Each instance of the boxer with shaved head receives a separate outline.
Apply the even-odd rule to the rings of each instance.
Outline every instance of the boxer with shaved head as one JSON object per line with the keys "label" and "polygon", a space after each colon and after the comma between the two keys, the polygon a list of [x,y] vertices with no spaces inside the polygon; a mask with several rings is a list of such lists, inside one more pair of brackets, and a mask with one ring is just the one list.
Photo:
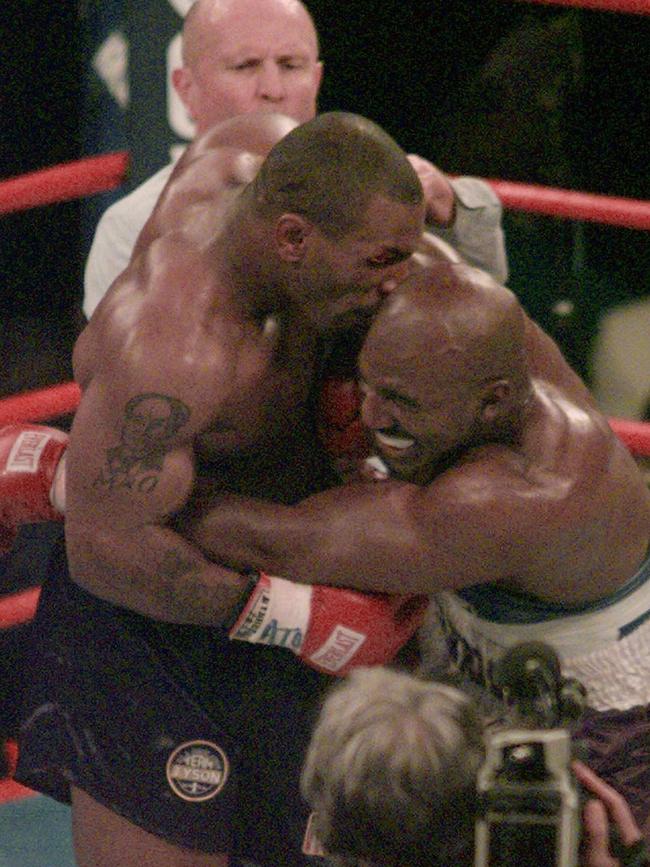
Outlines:
{"label": "boxer with shaved head", "polygon": [[[353,587],[367,591],[435,594],[453,661],[462,672],[492,689],[494,664],[507,647],[519,641],[550,641],[560,655],[565,675],[579,678],[587,688],[588,708],[583,725],[593,767],[626,796],[647,836],[650,830],[650,735],[647,708],[650,704],[650,494],[638,468],[556,346],[527,317],[513,294],[483,273],[461,264],[443,263],[410,276],[383,304],[364,342],[359,361],[363,420],[380,463],[373,462],[376,481],[356,483],[314,495],[299,504],[282,506],[229,495],[219,496],[194,529],[194,538],[210,557],[298,581]],[[246,640],[264,640],[264,623]],[[285,614],[282,625],[290,629],[293,618]]]}

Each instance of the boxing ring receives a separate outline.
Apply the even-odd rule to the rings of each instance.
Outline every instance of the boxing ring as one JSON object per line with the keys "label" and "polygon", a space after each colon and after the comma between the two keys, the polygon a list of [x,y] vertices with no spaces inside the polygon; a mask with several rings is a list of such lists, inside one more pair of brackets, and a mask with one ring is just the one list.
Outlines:
{"label": "boxing ring", "polygon": [[[119,188],[128,176],[130,156],[125,150],[70,162],[0,181],[0,215],[72,200]],[[592,222],[650,232],[650,202],[620,197],[485,178],[500,199],[505,209],[567,220]],[[41,423],[74,413],[80,401],[80,390],[74,382],[63,383],[0,399],[0,426],[23,422]],[[17,629],[26,626],[33,616],[41,588],[37,586],[6,594],[0,586],[0,631]],[[650,15],[650,0],[521,0],[519,1],[606,11],[612,13]],[[610,417],[609,422],[612,429],[634,456],[641,459],[650,458],[650,423]],[[0,802],[32,794],[11,781],[11,771],[16,755],[15,745],[10,742],[4,751],[10,777],[0,782]]]}

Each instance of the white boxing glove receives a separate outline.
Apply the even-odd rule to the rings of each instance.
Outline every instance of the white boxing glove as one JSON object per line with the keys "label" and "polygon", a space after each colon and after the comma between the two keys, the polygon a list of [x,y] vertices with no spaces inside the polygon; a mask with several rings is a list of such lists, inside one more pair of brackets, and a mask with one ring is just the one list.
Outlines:
{"label": "white boxing glove", "polygon": [[228,635],[233,639],[288,648],[311,667],[328,674],[344,675],[355,666],[384,664],[390,662],[422,623],[428,603],[428,596],[394,596],[382,594],[368,594],[346,589],[317,585],[304,585],[260,572],[253,590]]}

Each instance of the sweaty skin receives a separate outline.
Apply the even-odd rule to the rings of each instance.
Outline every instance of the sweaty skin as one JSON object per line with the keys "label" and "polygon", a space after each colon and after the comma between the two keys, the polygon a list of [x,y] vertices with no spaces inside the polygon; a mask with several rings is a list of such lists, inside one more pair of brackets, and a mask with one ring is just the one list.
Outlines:
{"label": "sweaty skin", "polygon": [[[229,614],[248,582],[238,574],[215,564],[178,532],[180,521],[217,488],[289,503],[323,487],[331,475],[315,435],[310,399],[319,345],[319,335],[359,310],[375,309],[385,285],[404,277],[424,226],[424,205],[417,179],[404,154],[381,139],[380,154],[390,151],[389,162],[408,191],[408,201],[372,195],[358,225],[335,241],[300,213],[261,214],[251,183],[271,147],[297,126],[294,120],[274,115],[245,115],[222,124],[196,140],[181,159],[137,243],[130,264],[105,297],[75,347],[73,368],[84,393],[71,433],[67,467],[66,541],[72,580],[93,594],[151,617],[181,623],[216,624]],[[365,135],[372,125],[355,116],[336,114],[317,119],[295,131],[319,141]],[[318,181],[322,162],[315,160]]]}
{"label": "sweaty skin", "polygon": [[650,495],[632,458],[613,434],[583,384],[563,359],[555,344],[527,318],[512,294],[479,272],[459,265],[441,265],[409,278],[385,303],[367,336],[360,359],[364,422],[373,435],[375,448],[393,472],[391,481],[358,483],[314,495],[299,504],[282,507],[227,495],[218,497],[194,529],[194,539],[210,556],[240,567],[244,565],[304,582],[351,586],[367,591],[425,593],[493,581],[555,602],[576,603],[598,599],[614,591],[636,572],[647,553],[650,531]]}

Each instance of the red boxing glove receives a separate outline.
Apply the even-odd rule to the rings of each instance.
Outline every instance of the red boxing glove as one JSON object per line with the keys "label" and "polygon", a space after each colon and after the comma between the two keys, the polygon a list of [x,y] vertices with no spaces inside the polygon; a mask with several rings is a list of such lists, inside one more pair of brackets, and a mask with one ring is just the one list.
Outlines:
{"label": "red boxing glove", "polygon": [[24,424],[16,424],[0,428],[0,553],[10,549],[18,526],[24,523],[52,520],[63,520],[63,512],[53,506],[50,494],[61,458],[67,448],[68,435],[62,431],[38,425]]}
{"label": "red boxing glove", "polygon": [[331,377],[323,382],[321,391],[318,412],[318,427],[320,438],[338,470],[344,478],[357,468],[360,461],[370,453],[370,440],[361,420],[360,412],[361,404],[361,396],[356,380]]}
{"label": "red boxing glove", "polygon": [[356,591],[319,585],[305,585],[261,573],[256,584],[229,634],[232,639],[288,648],[309,666],[327,674],[344,675],[355,666],[384,664],[390,662],[422,623],[429,600],[427,596],[392,596],[381,594],[367,594]]}

